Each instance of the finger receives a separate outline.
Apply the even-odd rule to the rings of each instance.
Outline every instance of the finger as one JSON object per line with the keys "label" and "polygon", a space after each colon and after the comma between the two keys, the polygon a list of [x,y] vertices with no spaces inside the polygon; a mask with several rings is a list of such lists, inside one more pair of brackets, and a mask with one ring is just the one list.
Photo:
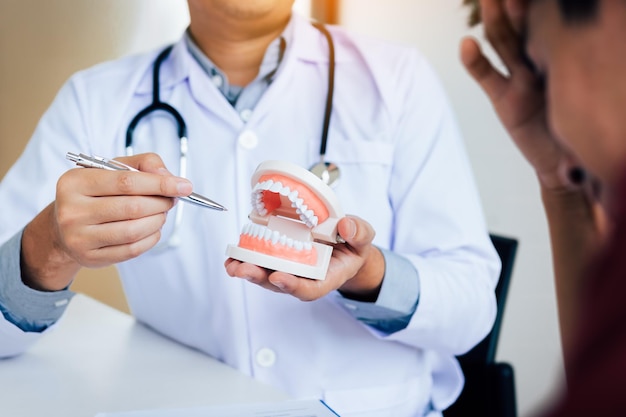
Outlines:
{"label": "finger", "polygon": [[94,268],[106,266],[136,258],[149,250],[157,244],[161,236],[160,231],[158,231],[142,239],[126,244],[111,246],[107,246],[90,250],[86,252],[77,259],[80,264],[86,267],[90,267]]}
{"label": "finger", "polygon": [[77,193],[88,196],[112,196],[133,195],[179,197],[189,195],[192,190],[192,184],[187,180],[179,177],[141,172],[123,171],[112,171],[93,169],[78,168],[68,171],[62,180],[57,183],[57,194],[66,194]]}
{"label": "finger", "polygon": [[268,278],[268,282],[283,293],[293,296],[303,301],[312,301],[320,298],[327,294],[331,290],[329,281],[323,280],[308,279],[277,271],[270,274]]}
{"label": "finger", "polygon": [[252,264],[246,263],[230,258],[225,261],[226,271],[228,275],[234,278],[244,279],[251,283],[273,292],[282,293],[282,289],[268,281],[268,277],[271,271]]}
{"label": "finger", "polygon": [[160,231],[164,224],[167,216],[163,213],[131,220],[113,222],[85,227],[85,233],[91,235],[90,240],[95,248],[103,248],[109,246],[128,245],[142,240]]}
{"label": "finger", "polygon": [[339,221],[338,226],[338,234],[345,240],[347,244],[354,248],[358,251],[362,248],[371,245],[375,235],[375,231],[369,223],[355,216],[346,216]]}
{"label": "finger", "polygon": [[493,67],[488,59],[483,54],[478,44],[475,40],[468,37],[462,40],[460,53],[462,63],[468,72],[480,86],[487,95],[493,102],[504,93],[507,87],[508,80]]}
{"label": "finger", "polygon": [[524,28],[527,12],[528,0],[505,0],[505,9],[510,21],[513,28],[518,34],[522,32]]}
{"label": "finger", "polygon": [[481,12],[485,30],[485,34],[490,43],[501,59],[511,74],[520,68],[524,68],[525,63],[522,57],[522,45],[520,36],[514,29],[505,10],[501,0],[481,0]]}
{"label": "finger", "polygon": [[267,270],[259,266],[250,263],[238,261],[233,259],[227,264],[225,263],[226,270],[228,275],[232,277],[242,278],[254,283],[259,284],[267,280],[267,277],[269,274]]}
{"label": "finger", "polygon": [[168,198],[151,196],[112,196],[110,197],[97,197],[95,202],[92,202],[88,210],[90,218],[86,223],[91,224],[97,224],[136,219],[155,215],[167,212],[174,207],[176,200],[172,198]]}

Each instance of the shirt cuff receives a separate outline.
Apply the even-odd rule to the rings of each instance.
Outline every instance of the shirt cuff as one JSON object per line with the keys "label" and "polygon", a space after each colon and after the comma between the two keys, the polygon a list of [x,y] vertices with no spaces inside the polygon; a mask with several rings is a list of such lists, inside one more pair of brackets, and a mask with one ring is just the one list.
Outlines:
{"label": "shirt cuff", "polygon": [[404,257],[384,249],[380,249],[385,260],[385,273],[379,295],[375,303],[356,301],[340,296],[340,302],[349,313],[359,320],[381,331],[389,334],[406,328],[416,310],[419,299],[420,285],[419,275],[413,264]]}
{"label": "shirt cuff", "polygon": [[22,230],[9,240],[0,246],[0,311],[7,320],[26,332],[41,332],[53,324],[61,317],[74,293],[68,289],[51,292],[44,292],[35,290],[25,285],[21,278],[21,270],[20,266]]}

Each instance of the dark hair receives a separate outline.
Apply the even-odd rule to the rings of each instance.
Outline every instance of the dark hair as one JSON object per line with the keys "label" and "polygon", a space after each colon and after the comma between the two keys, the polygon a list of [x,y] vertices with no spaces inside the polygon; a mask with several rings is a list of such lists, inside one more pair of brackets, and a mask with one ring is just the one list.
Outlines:
{"label": "dark hair", "polygon": [[[598,12],[599,6],[601,0],[558,0],[558,4],[561,15],[566,23],[586,23],[595,19]],[[463,0],[463,5],[470,7],[470,14],[468,17],[468,24],[471,26],[475,26],[481,22],[480,10],[479,0]]]}
{"label": "dark hair", "polygon": [[600,0],[558,0],[559,8],[564,21],[570,23],[585,23],[591,21],[597,16]]}
{"label": "dark hair", "polygon": [[477,25],[481,22],[481,17],[479,0],[463,0],[463,5],[470,7],[470,13],[467,22],[470,27]]}

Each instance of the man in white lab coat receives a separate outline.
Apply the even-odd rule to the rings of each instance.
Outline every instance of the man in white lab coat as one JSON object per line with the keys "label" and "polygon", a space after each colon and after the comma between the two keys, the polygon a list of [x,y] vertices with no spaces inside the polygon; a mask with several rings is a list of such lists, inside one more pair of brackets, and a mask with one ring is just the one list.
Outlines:
{"label": "man in white lab coat", "polygon": [[[453,356],[469,350],[488,333],[496,312],[494,293],[500,263],[490,242],[462,142],[439,82],[423,58],[415,50],[349,34],[337,27],[329,27],[336,54],[335,91],[326,158],[341,167],[341,180],[335,191],[347,216],[337,226],[346,243],[336,246],[325,281],[305,279],[224,258],[225,246],[236,242],[250,210],[250,177],[260,162],[276,158],[307,167],[318,161],[327,89],[330,45],[323,34],[306,20],[291,13],[292,0],[189,0],[191,26],[160,66],[160,99],[177,109],[186,121],[189,136],[188,181],[177,176],[180,166],[176,122],[166,113],[153,113],[139,123],[132,138],[134,155],[120,159],[143,172],[116,172],[72,167],[64,157],[67,151],[110,156],[124,156],[126,129],[133,117],[153,100],[153,67],[159,51],[106,63],[76,74],[66,83],[40,122],[26,150],[0,185],[0,201],[11,201],[0,219],[0,357],[21,353],[58,320],[71,293],[67,289],[79,268],[117,264],[132,312],[142,323],[297,397],[315,397],[323,399],[342,416],[436,416],[456,399],[462,387],[462,374]],[[227,206],[229,212],[216,212],[174,201],[191,192],[196,190]],[[174,218],[181,209],[183,213],[179,225]]]}

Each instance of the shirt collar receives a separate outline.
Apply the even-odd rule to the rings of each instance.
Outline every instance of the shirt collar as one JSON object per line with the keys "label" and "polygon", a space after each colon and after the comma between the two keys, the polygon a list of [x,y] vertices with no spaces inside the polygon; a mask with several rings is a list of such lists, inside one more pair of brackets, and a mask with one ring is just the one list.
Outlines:
{"label": "shirt collar", "polygon": [[[272,41],[268,47],[265,53],[257,76],[253,82],[263,79],[271,83],[276,72],[282,61],[286,47],[291,43],[293,36],[293,18],[291,18],[281,35]],[[232,90],[241,90],[241,86],[231,86],[225,73],[212,62],[210,58],[206,56],[190,35],[189,30],[184,32],[184,42],[189,52],[202,68],[212,79],[217,88],[221,90],[227,97]]]}

